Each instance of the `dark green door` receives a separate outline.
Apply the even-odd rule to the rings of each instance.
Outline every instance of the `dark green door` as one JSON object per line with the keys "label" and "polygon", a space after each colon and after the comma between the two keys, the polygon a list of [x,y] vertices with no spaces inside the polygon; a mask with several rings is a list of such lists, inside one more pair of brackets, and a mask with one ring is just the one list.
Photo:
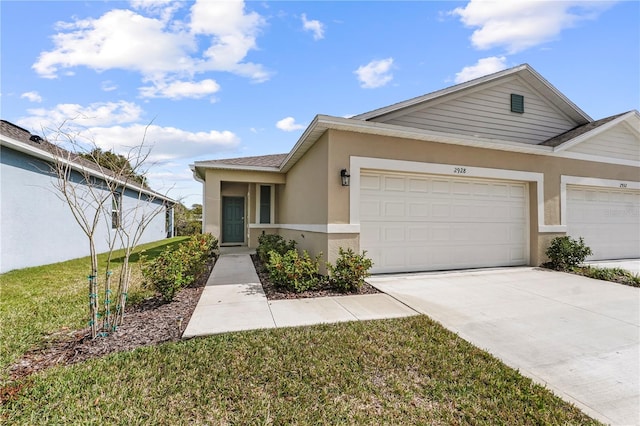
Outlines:
{"label": "dark green door", "polygon": [[244,197],[223,197],[223,205],[222,220],[223,224],[222,235],[222,243],[244,243]]}

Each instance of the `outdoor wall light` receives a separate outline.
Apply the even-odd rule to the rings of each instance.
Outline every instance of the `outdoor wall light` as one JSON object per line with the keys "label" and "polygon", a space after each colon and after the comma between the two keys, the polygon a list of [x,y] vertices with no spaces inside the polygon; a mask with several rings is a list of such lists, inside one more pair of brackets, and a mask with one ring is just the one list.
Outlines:
{"label": "outdoor wall light", "polygon": [[348,169],[342,169],[340,173],[342,186],[349,186],[350,184],[350,175],[347,170]]}

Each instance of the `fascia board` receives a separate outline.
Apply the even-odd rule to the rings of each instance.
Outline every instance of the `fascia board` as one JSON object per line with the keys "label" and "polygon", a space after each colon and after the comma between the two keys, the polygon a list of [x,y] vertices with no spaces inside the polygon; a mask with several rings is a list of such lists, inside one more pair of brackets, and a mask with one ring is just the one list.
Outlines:
{"label": "fascia board", "polygon": [[591,117],[578,107],[543,77],[527,64],[523,65],[492,74],[447,88],[436,91],[429,94],[407,100],[352,117],[354,119],[363,120],[367,120],[400,111],[427,101],[431,101],[457,93],[461,95],[474,89],[478,90],[484,87],[489,87],[486,83],[503,79],[508,76],[519,76],[528,83],[531,87],[540,92],[553,104],[561,111],[577,123],[585,123],[593,121]]}
{"label": "fascia board", "polygon": [[259,171],[276,173],[280,173],[280,168],[276,167],[254,166],[249,166],[225,164],[210,164],[196,163],[190,166],[193,170],[201,168],[202,169],[210,169],[231,170],[254,171]]}
{"label": "fascia board", "polygon": [[[529,79],[529,84],[535,87],[539,85],[560,99],[565,105],[569,107],[569,111],[573,111],[575,114],[571,117],[578,122],[583,122],[585,123],[594,121],[590,116],[571,101],[547,80],[530,66],[526,65],[525,67],[531,77],[536,79],[526,78],[527,74],[523,72],[524,78]],[[554,101],[554,104],[566,113],[568,112]]]}
{"label": "fascia board", "polygon": [[352,117],[353,119],[362,120],[367,120],[394,112],[403,109],[431,100],[466,90],[472,87],[478,86],[493,80],[499,79],[505,76],[516,73],[526,68],[526,64],[482,77],[462,83],[427,94],[380,108]]}
{"label": "fascia board", "polygon": [[100,179],[111,180],[125,187],[134,191],[139,192],[170,203],[175,205],[176,201],[152,190],[148,190],[130,184],[119,179],[115,179],[96,170],[86,167],[64,158],[58,158],[53,154],[43,150],[33,147],[2,134],[0,140],[2,146],[6,146],[10,148],[36,158],[49,162],[59,161],[77,171],[89,174]]}

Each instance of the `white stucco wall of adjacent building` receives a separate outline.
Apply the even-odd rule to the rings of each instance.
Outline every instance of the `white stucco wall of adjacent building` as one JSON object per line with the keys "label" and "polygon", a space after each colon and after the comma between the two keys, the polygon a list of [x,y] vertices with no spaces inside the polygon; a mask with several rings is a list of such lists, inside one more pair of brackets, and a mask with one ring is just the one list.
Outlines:
{"label": "white stucco wall of adjacent building", "polygon": [[[47,163],[6,147],[2,147],[0,154],[0,274],[15,269],[54,263],[89,255],[88,239],[75,220],[68,205],[59,198],[59,194],[53,184],[54,179],[50,173]],[[151,222],[144,233],[140,243],[153,242],[167,237],[165,226],[165,208]],[[111,231],[110,217],[101,219],[96,234],[95,241],[98,253],[108,251],[108,237]],[[148,203],[138,201],[137,194],[132,191],[123,195],[123,212],[129,212],[138,202],[149,213],[150,209]],[[109,201],[105,206],[111,212],[111,202]],[[161,201],[157,201],[152,208],[156,208]],[[123,217],[126,224],[131,218]]]}

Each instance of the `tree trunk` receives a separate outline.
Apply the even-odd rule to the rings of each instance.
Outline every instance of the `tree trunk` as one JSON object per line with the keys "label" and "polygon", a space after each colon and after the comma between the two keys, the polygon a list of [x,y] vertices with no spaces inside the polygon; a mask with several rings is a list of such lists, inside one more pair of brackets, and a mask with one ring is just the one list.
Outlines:
{"label": "tree trunk", "polygon": [[98,332],[98,293],[97,295],[98,287],[97,283],[98,265],[98,259],[93,240],[90,240],[91,269],[91,273],[89,276],[89,296],[90,318],[89,323],[91,331],[92,339],[96,339]]}

